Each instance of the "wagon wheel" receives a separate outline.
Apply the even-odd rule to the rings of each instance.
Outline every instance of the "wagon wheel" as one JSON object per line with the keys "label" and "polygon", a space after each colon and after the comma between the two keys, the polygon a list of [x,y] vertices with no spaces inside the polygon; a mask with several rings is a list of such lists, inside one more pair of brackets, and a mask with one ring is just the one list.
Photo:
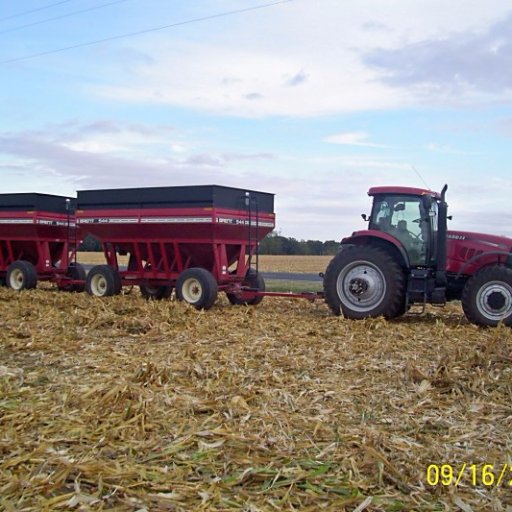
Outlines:
{"label": "wagon wheel", "polygon": [[66,276],[72,280],[81,281],[83,283],[71,284],[64,282],[58,285],[58,288],[63,291],[76,292],[82,292],[85,290],[86,274],[85,268],[79,263],[71,263],[68,267],[66,274]]}
{"label": "wagon wheel", "polygon": [[176,295],[178,300],[187,302],[192,305],[197,309],[210,309],[216,301],[218,290],[217,282],[211,273],[205,269],[197,267],[187,269],[181,273],[176,282]]}
{"label": "wagon wheel", "polygon": [[145,299],[151,300],[157,300],[166,299],[170,297],[173,291],[173,287],[169,285],[141,285],[139,286],[141,294]]}
{"label": "wagon wheel", "polygon": [[121,278],[118,271],[109,265],[98,265],[93,267],[87,276],[86,285],[85,287],[87,292],[91,295],[102,297],[116,295],[120,293],[122,286]]}
{"label": "wagon wheel", "polygon": [[19,260],[14,262],[7,268],[6,281],[7,286],[14,290],[19,291],[26,289],[34,289],[37,285],[37,272],[35,266],[30,262],[23,260]]}
{"label": "wagon wheel", "polygon": [[[246,274],[244,281],[242,282],[242,286],[246,287],[262,292],[264,292],[266,288],[264,279],[261,274],[257,272],[253,269],[249,269]],[[231,304],[236,305],[258,305],[263,300],[264,296],[256,296],[248,299],[244,299],[243,296],[238,296],[234,293],[226,293],[228,299]]]}

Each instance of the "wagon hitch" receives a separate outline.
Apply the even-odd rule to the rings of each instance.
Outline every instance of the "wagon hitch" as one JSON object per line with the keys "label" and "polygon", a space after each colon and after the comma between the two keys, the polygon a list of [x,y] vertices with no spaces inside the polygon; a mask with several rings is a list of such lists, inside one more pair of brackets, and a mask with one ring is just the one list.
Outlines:
{"label": "wagon hitch", "polygon": [[297,298],[302,298],[307,300],[312,303],[319,299],[323,299],[324,295],[323,292],[304,291],[300,292],[278,292],[264,291],[248,290],[244,290],[244,292],[250,292],[252,296],[269,297]]}

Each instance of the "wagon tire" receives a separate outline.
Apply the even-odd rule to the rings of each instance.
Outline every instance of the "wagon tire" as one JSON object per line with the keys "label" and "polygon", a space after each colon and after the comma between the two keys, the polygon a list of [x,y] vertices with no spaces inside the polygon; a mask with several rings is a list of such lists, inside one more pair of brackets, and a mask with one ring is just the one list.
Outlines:
{"label": "wagon tire", "polygon": [[[263,292],[266,290],[266,287],[264,279],[262,275],[253,269],[249,269],[246,274],[244,281],[242,282],[242,286],[251,288]],[[233,293],[226,293],[227,297],[229,301],[232,305],[249,305],[254,306],[260,304],[265,296],[256,296],[249,299],[245,299]]]}
{"label": "wagon tire", "polygon": [[88,294],[99,297],[103,297],[116,295],[121,292],[122,284],[119,272],[114,268],[108,265],[97,265],[91,269],[87,276],[85,288]]}
{"label": "wagon tire", "polygon": [[73,284],[66,284],[65,282],[57,286],[61,291],[75,292],[83,292],[85,289],[85,284],[87,276],[84,266],[79,263],[70,263],[66,272],[66,276],[72,280],[81,281],[83,283]]}
{"label": "wagon tire", "polygon": [[493,265],[482,269],[469,279],[465,285],[461,299],[462,305],[465,315],[469,321],[477,325],[484,326],[495,326],[500,322],[508,326],[512,326],[512,269],[506,267],[501,265]]}
{"label": "wagon tire", "polygon": [[359,319],[382,316],[388,319],[395,318],[405,313],[405,275],[399,264],[385,250],[371,246],[348,246],[339,252],[330,262],[325,272],[323,284],[325,300],[334,314],[338,315],[342,314],[348,319]]}
{"label": "wagon tire", "polygon": [[199,310],[203,309],[206,310],[210,309],[216,301],[218,293],[218,285],[215,279],[211,273],[205,269],[197,267],[187,269],[181,273],[176,282],[176,296],[178,300],[186,302],[190,304]]}
{"label": "wagon tire", "polygon": [[14,290],[19,291],[26,289],[34,289],[37,285],[37,272],[35,266],[30,262],[23,260],[17,260],[8,266],[6,276],[6,282],[7,286]]}
{"label": "wagon tire", "polygon": [[157,286],[149,285],[141,285],[139,286],[141,294],[145,299],[150,300],[159,300],[166,299],[170,297],[173,291],[173,287],[166,285],[155,285]]}

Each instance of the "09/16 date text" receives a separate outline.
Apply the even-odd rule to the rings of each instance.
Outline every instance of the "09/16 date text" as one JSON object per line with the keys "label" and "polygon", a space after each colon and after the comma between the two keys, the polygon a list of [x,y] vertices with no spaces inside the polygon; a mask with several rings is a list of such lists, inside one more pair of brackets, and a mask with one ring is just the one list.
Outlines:
{"label": "09/16 date text", "polygon": [[427,467],[426,474],[427,484],[431,486],[453,486],[464,485],[492,487],[512,487],[512,465],[507,463],[499,464],[472,464],[464,463],[460,466],[456,466],[451,464],[432,464]]}

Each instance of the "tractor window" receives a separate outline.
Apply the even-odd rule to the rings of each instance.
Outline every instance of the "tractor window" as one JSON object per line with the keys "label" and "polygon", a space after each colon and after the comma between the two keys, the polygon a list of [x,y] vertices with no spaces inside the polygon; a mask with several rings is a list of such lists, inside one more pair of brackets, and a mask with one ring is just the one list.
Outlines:
{"label": "tractor window", "polygon": [[375,196],[374,204],[370,221],[370,229],[375,229],[389,234],[398,240],[408,253],[411,265],[416,266],[426,265],[428,234],[428,227],[425,226],[425,219],[428,223],[428,217],[425,213],[421,198],[416,196],[395,195],[381,197]]}

